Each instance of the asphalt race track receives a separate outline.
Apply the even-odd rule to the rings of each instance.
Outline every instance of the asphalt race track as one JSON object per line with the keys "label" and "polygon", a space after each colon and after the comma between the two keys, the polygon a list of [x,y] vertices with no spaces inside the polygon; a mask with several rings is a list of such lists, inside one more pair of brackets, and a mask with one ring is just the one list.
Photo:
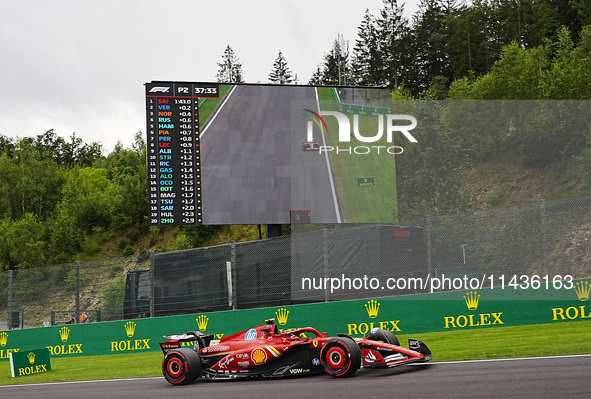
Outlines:
{"label": "asphalt race track", "polygon": [[349,378],[337,379],[322,375],[303,378],[202,382],[197,382],[189,386],[173,387],[162,378],[156,378],[10,386],[0,386],[0,398],[20,398],[41,397],[45,399],[92,398],[204,398],[419,398],[589,398],[591,390],[591,355],[574,356],[437,363],[404,366],[385,370],[361,370]]}
{"label": "asphalt race track", "polygon": [[329,167],[324,156],[320,156],[317,152],[306,152],[302,150],[302,143],[306,138],[306,119],[303,115],[303,109],[317,109],[316,93],[314,87],[237,85],[226,97],[219,110],[203,128],[200,136],[203,208],[203,224],[290,224],[290,209],[311,209],[313,223],[336,223],[338,208],[329,184]]}

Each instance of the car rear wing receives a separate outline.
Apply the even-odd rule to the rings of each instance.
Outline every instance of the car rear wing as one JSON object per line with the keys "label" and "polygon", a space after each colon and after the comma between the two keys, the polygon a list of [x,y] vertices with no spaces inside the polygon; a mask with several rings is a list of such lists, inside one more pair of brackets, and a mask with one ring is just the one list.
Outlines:
{"label": "car rear wing", "polygon": [[183,334],[179,334],[167,335],[163,336],[169,341],[163,343],[159,343],[163,353],[167,353],[168,351],[182,347],[182,343],[193,342],[193,349],[198,350],[205,347],[209,346],[213,338],[213,334],[207,335],[204,334],[199,331],[191,331]]}

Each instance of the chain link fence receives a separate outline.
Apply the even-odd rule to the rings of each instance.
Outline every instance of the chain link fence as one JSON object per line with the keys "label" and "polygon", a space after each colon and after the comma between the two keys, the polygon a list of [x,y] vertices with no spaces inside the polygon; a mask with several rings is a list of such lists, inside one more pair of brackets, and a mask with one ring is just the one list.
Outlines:
{"label": "chain link fence", "polygon": [[[591,278],[591,197],[551,201],[459,215],[427,217],[401,221],[395,225],[292,225],[292,235],[264,240],[171,252],[74,263],[50,267],[4,272],[0,274],[0,321],[0,330],[45,325],[101,321],[270,306],[400,295],[433,291],[433,286],[422,284],[433,278],[486,278],[495,284],[502,275],[508,280],[513,276],[572,276],[576,278]],[[452,290],[457,288],[445,286],[437,290]],[[397,282],[396,287],[387,285],[388,281]]]}
{"label": "chain link fence", "polygon": [[123,303],[127,271],[149,266],[149,254],[145,255],[124,257],[95,261],[77,262],[48,267],[9,271],[0,274],[0,310],[3,317],[0,317],[0,330],[13,328],[34,327],[64,324],[85,323],[123,319]]}

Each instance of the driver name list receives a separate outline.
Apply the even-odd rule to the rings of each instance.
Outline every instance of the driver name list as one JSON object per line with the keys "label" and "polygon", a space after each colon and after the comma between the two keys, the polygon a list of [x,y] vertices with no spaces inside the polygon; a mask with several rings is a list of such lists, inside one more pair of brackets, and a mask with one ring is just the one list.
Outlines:
{"label": "driver name list", "polygon": [[219,98],[219,89],[217,84],[184,83],[176,82],[152,82],[146,84],[147,147],[148,196],[149,204],[149,225],[201,225],[203,212],[201,195],[199,125],[199,98]]}

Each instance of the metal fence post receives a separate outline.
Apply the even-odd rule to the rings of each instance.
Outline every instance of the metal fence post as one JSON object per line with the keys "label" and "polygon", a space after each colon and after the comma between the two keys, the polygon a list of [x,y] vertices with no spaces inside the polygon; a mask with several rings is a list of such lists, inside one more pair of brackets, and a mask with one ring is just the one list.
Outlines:
{"label": "metal fence post", "polygon": [[80,308],[80,261],[76,261],[76,287],[75,306],[76,318],[75,323],[79,325],[80,319],[80,313],[81,315]]}
{"label": "metal fence post", "polygon": [[9,270],[8,273],[8,320],[7,318],[8,324],[8,329],[11,330],[12,328],[12,323],[13,301],[13,270]]}
{"label": "metal fence post", "polygon": [[150,294],[149,299],[150,313],[150,317],[155,317],[154,298],[154,251],[150,251],[150,256],[149,279],[149,290]]}
{"label": "metal fence post", "polygon": [[548,273],[548,247],[546,231],[546,220],[547,216],[546,211],[545,201],[543,198],[541,201],[541,218],[542,230],[543,252],[544,270],[544,274],[547,275]]}
{"label": "metal fence post", "polygon": [[[323,230],[323,253],[324,275],[324,282],[328,281],[329,274],[328,255],[327,231],[325,227]],[[329,302],[329,290],[327,285],[325,283],[325,302]]]}
{"label": "metal fence post", "polygon": [[238,297],[237,290],[238,292],[237,281],[237,256],[236,243],[234,239],[231,244],[231,254],[232,276],[232,288],[233,286],[232,295],[232,309],[234,310],[238,309],[237,297]]}
{"label": "metal fence post", "polygon": [[431,231],[431,219],[430,215],[427,215],[426,220],[426,246],[427,252],[426,257],[428,273],[430,275],[432,275],[433,271],[432,262],[432,254]]}

